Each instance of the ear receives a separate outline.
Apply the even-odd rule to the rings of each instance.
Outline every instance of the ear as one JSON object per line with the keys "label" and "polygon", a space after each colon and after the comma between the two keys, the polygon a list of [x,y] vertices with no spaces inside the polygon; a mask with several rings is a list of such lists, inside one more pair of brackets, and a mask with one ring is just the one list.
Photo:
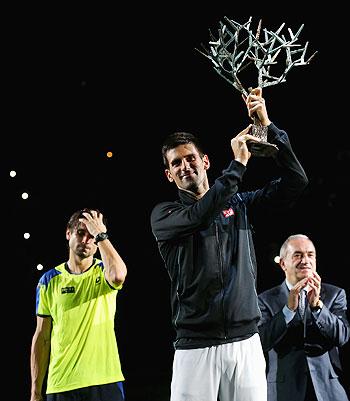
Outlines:
{"label": "ear", "polygon": [[203,157],[204,169],[207,170],[210,168],[210,163],[208,155],[205,154]]}
{"label": "ear", "polygon": [[169,169],[166,169],[165,172],[165,174],[167,178],[169,181],[170,182],[174,182],[174,180]]}
{"label": "ear", "polygon": [[283,258],[281,258],[279,262],[279,264],[282,270],[285,271],[286,271],[286,269],[285,264]]}
{"label": "ear", "polygon": [[69,229],[67,229],[66,232],[66,239],[69,241],[71,237],[71,234]]}

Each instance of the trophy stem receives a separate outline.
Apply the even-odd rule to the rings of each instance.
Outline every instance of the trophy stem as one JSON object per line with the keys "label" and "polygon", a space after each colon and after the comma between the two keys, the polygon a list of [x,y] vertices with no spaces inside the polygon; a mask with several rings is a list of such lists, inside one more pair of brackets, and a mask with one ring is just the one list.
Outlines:
{"label": "trophy stem", "polygon": [[251,130],[251,135],[252,135],[260,139],[260,142],[252,140],[246,142],[249,150],[254,156],[263,157],[270,157],[275,155],[278,151],[278,147],[274,144],[267,142],[267,137],[268,127],[262,125],[258,117],[255,113],[252,117],[253,123]]}
{"label": "trophy stem", "polygon": [[253,121],[253,124],[251,132],[252,135],[260,139],[264,142],[267,142],[267,137],[268,127],[261,124],[260,120],[256,114],[255,112],[252,117]]}

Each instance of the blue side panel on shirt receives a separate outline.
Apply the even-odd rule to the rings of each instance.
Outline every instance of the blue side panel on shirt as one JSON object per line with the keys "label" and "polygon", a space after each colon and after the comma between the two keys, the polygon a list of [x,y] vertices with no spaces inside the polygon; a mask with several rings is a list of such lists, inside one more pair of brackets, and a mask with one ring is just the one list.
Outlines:
{"label": "blue side panel on shirt", "polygon": [[40,286],[43,285],[47,286],[51,280],[52,279],[56,276],[60,274],[61,274],[61,272],[57,270],[55,269],[56,268],[52,269],[47,272],[40,278],[39,283],[36,289],[36,310],[37,312],[39,302],[40,290]]}

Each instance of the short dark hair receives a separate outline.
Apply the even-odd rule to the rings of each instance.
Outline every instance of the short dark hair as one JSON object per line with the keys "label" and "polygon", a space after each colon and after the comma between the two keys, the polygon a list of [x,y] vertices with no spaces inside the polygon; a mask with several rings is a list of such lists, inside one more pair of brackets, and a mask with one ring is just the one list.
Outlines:
{"label": "short dark hair", "polygon": [[[73,213],[69,220],[67,224],[67,229],[71,232],[73,232],[78,226],[80,222],[79,221],[80,218],[84,218],[84,217],[83,213],[88,213],[91,215],[92,215],[92,211],[96,211],[98,215],[101,213],[98,209],[94,208],[95,209],[85,208],[84,208]],[[103,215],[103,222],[106,226],[107,221],[105,217]]]}
{"label": "short dark hair", "polygon": [[194,145],[198,151],[201,157],[203,157],[205,153],[199,140],[196,136],[190,133],[184,132],[176,132],[169,135],[164,141],[162,146],[162,150],[163,164],[168,169],[169,165],[166,155],[168,151],[175,148],[180,145],[184,144],[188,144],[190,143]]}

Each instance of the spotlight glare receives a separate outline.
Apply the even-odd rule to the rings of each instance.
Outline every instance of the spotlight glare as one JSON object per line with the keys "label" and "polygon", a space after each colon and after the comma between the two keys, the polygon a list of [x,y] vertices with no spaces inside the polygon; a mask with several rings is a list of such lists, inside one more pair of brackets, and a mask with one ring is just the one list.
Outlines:
{"label": "spotlight glare", "polygon": [[29,196],[28,193],[24,192],[23,194],[22,192],[22,199],[28,199]]}
{"label": "spotlight glare", "polygon": [[15,177],[16,175],[16,171],[12,170],[11,172],[10,170],[10,177]]}
{"label": "spotlight glare", "polygon": [[28,233],[24,233],[24,237],[25,239],[29,239],[30,238],[30,234]]}
{"label": "spotlight glare", "polygon": [[43,270],[43,265],[39,263],[36,268],[38,268],[36,269],[40,271]]}
{"label": "spotlight glare", "polygon": [[279,256],[275,256],[274,258],[274,262],[278,264],[280,260],[280,257]]}

